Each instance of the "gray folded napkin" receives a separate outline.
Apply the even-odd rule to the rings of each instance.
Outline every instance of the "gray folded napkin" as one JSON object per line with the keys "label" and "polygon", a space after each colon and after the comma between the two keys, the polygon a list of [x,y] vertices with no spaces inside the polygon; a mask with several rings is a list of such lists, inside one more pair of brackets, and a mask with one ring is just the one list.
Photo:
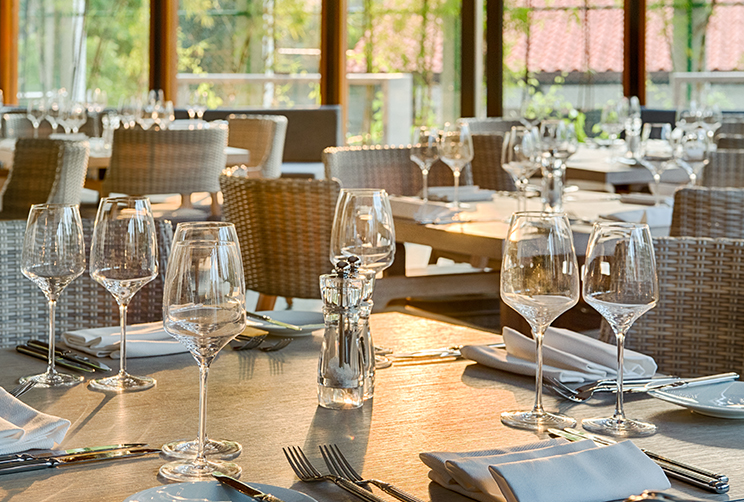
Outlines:
{"label": "gray folded napkin", "polygon": [[72,422],[67,420],[42,413],[27,405],[0,388],[0,455],[10,454],[32,449],[49,449],[62,441]]}

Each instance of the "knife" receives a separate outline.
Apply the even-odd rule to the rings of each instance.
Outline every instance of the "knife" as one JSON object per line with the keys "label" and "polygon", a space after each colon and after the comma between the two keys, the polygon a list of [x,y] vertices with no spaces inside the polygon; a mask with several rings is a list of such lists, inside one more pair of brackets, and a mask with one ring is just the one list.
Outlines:
{"label": "knife", "polygon": [[[465,345],[457,345],[459,346],[446,347],[431,349],[427,349],[406,353],[398,353],[388,354],[386,357],[402,359],[434,358],[457,357],[461,357],[461,350]],[[486,347],[499,348],[504,348],[505,344],[502,341],[497,343],[487,344]]]}
{"label": "knife", "polygon": [[246,311],[246,316],[254,318],[259,319],[271,324],[298,331],[303,331],[303,328],[295,325],[276,320],[264,315]]}
{"label": "knife", "polygon": [[268,502],[284,502],[284,501],[270,494],[267,494],[251,486],[232,477],[219,472],[215,472],[211,475],[222,483],[257,500]]}
{"label": "knife", "polygon": [[[55,348],[55,354],[66,359],[82,365],[91,367],[97,370],[106,371],[111,371],[111,368],[103,363],[91,360],[92,359],[68,350],[63,351]],[[30,340],[27,345],[48,351],[49,347],[48,343],[37,340]]]}
{"label": "knife", "polygon": [[85,453],[69,456],[40,458],[4,466],[0,466],[0,475],[50,468],[102,461],[126,458],[138,457],[155,453],[160,453],[161,449],[140,448],[97,453]]}
{"label": "knife", "polygon": [[[35,357],[39,359],[48,360],[48,352],[28,345],[21,345],[16,347],[16,350],[21,353]],[[59,356],[55,356],[55,364],[61,366],[83,372],[94,372],[93,369],[71,361],[66,360]]]}
{"label": "knife", "polygon": [[19,453],[0,456],[0,468],[7,463],[22,462],[31,460],[44,459],[68,456],[91,453],[97,453],[116,450],[139,448],[146,446],[146,443],[130,443],[124,444],[76,448],[64,450],[42,450],[35,454],[25,453]]}
{"label": "knife", "polygon": [[652,390],[661,390],[677,388],[692,387],[737,380],[739,377],[738,373],[732,372],[685,379],[680,379],[672,383],[660,384],[648,384],[642,387],[629,391],[632,392],[646,392]]}

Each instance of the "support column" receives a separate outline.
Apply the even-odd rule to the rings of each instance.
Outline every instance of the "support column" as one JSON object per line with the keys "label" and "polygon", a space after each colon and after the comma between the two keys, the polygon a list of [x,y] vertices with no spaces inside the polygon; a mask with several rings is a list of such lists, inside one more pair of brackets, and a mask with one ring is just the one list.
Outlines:
{"label": "support column", "polygon": [[461,105],[460,117],[476,117],[482,101],[481,96],[481,90],[483,79],[483,0],[462,0],[461,15]]}
{"label": "support column", "polygon": [[19,13],[19,0],[0,0],[0,88],[3,92],[4,105],[13,105],[18,104],[17,94],[18,90],[18,47]]}
{"label": "support column", "polygon": [[177,107],[177,38],[179,0],[151,0],[150,7],[150,60],[149,65],[150,89],[162,89],[166,100],[173,101]]}
{"label": "support column", "polygon": [[320,85],[321,99],[321,104],[328,105],[341,105],[342,111],[342,128],[343,138],[346,134],[348,91],[346,75],[347,18],[348,5],[347,0],[322,0],[321,23],[321,50],[320,67],[321,81]]}
{"label": "support column", "polygon": [[646,9],[646,0],[625,0],[624,5],[624,58],[623,87],[625,96],[637,96],[642,106],[646,101],[645,82],[646,78],[645,53]]}
{"label": "support column", "polygon": [[488,117],[503,117],[503,24],[504,4],[503,0],[486,0],[486,62],[485,66],[486,82],[486,104]]}

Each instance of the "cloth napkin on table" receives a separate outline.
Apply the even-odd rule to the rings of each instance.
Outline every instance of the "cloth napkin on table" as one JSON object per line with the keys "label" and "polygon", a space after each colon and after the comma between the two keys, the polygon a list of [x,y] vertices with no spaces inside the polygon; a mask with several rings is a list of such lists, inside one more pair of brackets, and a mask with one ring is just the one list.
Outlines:
{"label": "cloth napkin on table", "polygon": [[650,227],[667,227],[671,226],[673,207],[666,205],[660,205],[658,206],[651,206],[645,209],[623,211],[605,215],[601,215],[601,218],[614,221],[636,223],[646,223]]}
{"label": "cloth napkin on table", "polygon": [[49,449],[62,441],[71,424],[68,420],[41,413],[27,405],[0,388],[0,455],[12,454],[30,449]]}
{"label": "cloth napkin on table", "polygon": [[443,202],[434,202],[430,201],[425,205],[420,198],[414,197],[406,197],[396,196],[390,198],[391,208],[394,216],[402,218],[411,219],[421,223],[430,224],[430,223],[439,224],[451,223],[455,221],[455,215],[459,214],[457,209],[449,207]]}
{"label": "cloth napkin on table", "polygon": [[[566,329],[550,327],[544,337],[543,351],[544,361],[543,370],[544,374],[565,383],[575,383],[616,376],[617,350],[615,346]],[[535,351],[535,341],[513,329],[506,327],[501,331],[507,350],[484,346],[475,345],[463,347],[461,351],[463,357],[473,360],[483,365],[514,373],[532,376],[536,374]],[[650,377],[656,372],[657,366],[652,357],[626,349],[624,360],[624,377]]]}
{"label": "cloth napkin on table", "polygon": [[[476,185],[465,185],[458,187],[458,197],[460,202],[467,202],[490,201],[496,192],[493,190],[482,189]],[[441,201],[450,202],[454,201],[454,186],[447,186],[443,187],[428,187],[428,198],[433,201]]]}
{"label": "cloth napkin on table", "polygon": [[670,487],[669,482],[661,469],[631,442],[627,441],[606,447],[598,447],[590,441],[569,443],[561,439],[532,443],[510,448],[461,453],[442,452],[422,453],[419,458],[431,469],[429,478],[449,489],[483,502],[601,502],[614,499],[621,499],[644,490],[662,490]]}
{"label": "cloth napkin on table", "polygon": [[[126,347],[127,357],[143,357],[167,355],[188,352],[186,347],[165,332],[162,321],[143,324],[127,326],[126,337]],[[73,349],[91,354],[97,357],[104,357],[108,356],[114,359],[119,357],[120,327],[105,327],[103,328],[86,329],[63,333],[62,337],[66,345]]]}

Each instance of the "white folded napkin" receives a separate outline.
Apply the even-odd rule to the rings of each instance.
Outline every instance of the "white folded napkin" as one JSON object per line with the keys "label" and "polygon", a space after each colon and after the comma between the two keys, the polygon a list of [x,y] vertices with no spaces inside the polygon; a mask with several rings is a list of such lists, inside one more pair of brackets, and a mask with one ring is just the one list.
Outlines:
{"label": "white folded napkin", "polygon": [[424,204],[422,199],[415,197],[406,197],[396,196],[390,198],[391,208],[394,216],[402,218],[410,219],[427,224],[441,224],[450,223],[456,221],[454,216],[458,214],[458,209],[449,207],[443,202],[434,202],[430,201]]}
{"label": "white folded napkin", "polygon": [[49,449],[62,441],[71,424],[68,420],[41,413],[27,405],[0,388],[0,455],[12,454],[30,449]]}
{"label": "white folded napkin", "polygon": [[[581,382],[616,376],[617,347],[566,329],[550,327],[544,336],[543,353],[544,359],[543,374],[565,383]],[[518,374],[534,376],[536,372],[534,340],[513,329],[506,327],[501,331],[507,350],[484,346],[466,346],[461,350],[462,356],[487,366]],[[649,377],[656,373],[657,366],[652,357],[626,349],[623,368],[625,378],[642,377]]]}
{"label": "white folded napkin", "polygon": [[667,227],[671,226],[673,208],[669,205],[660,205],[658,206],[651,206],[645,209],[623,211],[605,215],[600,215],[601,218],[614,221],[636,223],[646,223],[650,227]]}
{"label": "white folded napkin", "polygon": [[569,443],[562,439],[532,443],[510,448],[461,453],[436,452],[420,454],[421,460],[432,469],[429,473],[429,478],[449,489],[483,502],[501,501],[516,502],[600,502],[640,493],[647,489],[659,490],[669,488],[670,484],[659,467],[629,441],[601,448],[590,441]]}
{"label": "white folded napkin", "polygon": [[[126,354],[128,358],[168,355],[187,352],[187,348],[168,334],[164,329],[162,321],[143,324],[127,326],[126,337]],[[70,348],[91,354],[97,357],[104,357],[108,356],[114,359],[119,358],[120,332],[120,327],[106,327],[102,328],[86,329],[63,333],[62,337],[64,341]]]}
{"label": "white folded napkin", "polygon": [[[462,202],[466,202],[489,201],[496,192],[492,190],[482,189],[476,185],[465,185],[458,187],[458,199]],[[443,187],[428,187],[428,198],[433,201],[441,201],[450,202],[454,201],[454,186],[447,186]]]}

